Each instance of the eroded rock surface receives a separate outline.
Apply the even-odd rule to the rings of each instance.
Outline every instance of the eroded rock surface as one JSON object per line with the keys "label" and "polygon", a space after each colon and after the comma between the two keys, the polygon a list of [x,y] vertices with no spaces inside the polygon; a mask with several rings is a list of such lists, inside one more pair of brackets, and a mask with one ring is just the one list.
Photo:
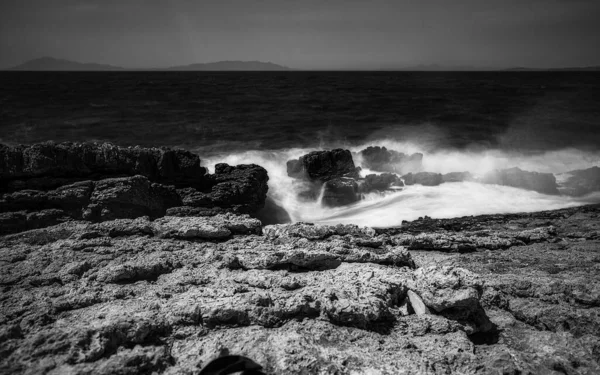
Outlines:
{"label": "eroded rock surface", "polygon": [[72,220],[102,221],[123,218],[174,216],[208,216],[226,212],[255,214],[263,208],[268,190],[266,169],[256,165],[238,165],[216,164],[215,174],[207,174],[198,156],[187,151],[162,148],[125,148],[106,143],[49,143],[11,147],[0,145],[0,234],[13,233],[26,230],[40,228]]}
{"label": "eroded rock surface", "polygon": [[[267,373],[378,374],[553,374],[594,374],[600,372],[600,206],[589,206],[534,214],[493,215],[445,220],[422,219],[395,229],[376,230],[349,225],[326,226],[303,223],[263,226],[250,216],[225,213],[207,216],[117,219],[100,222],[72,221],[44,228],[0,237],[0,373],[142,373],[197,374],[204,364],[221,355],[241,354],[262,365]],[[402,246],[403,235],[457,242],[461,234],[472,239],[468,252],[456,252],[453,247]],[[507,239],[505,246],[487,246],[488,242],[475,241],[485,237]]]}

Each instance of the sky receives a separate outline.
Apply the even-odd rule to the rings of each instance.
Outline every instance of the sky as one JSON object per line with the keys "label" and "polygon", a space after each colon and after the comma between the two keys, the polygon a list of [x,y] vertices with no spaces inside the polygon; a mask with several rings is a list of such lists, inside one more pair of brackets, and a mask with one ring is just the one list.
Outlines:
{"label": "sky", "polygon": [[262,0],[0,0],[0,68],[7,68],[43,56],[137,68],[163,67],[224,60],[253,60],[268,61],[298,69],[365,69],[398,68],[417,65],[466,66],[499,68],[521,66],[541,68],[600,65],[600,0]]}

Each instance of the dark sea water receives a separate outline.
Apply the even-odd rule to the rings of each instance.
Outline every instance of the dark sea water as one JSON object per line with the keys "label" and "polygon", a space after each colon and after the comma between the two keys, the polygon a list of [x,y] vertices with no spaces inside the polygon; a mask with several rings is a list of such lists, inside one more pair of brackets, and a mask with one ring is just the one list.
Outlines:
{"label": "dark sea water", "polygon": [[596,197],[574,198],[546,196],[511,188],[471,183],[446,184],[432,188],[413,186],[394,194],[367,197],[355,206],[333,209],[299,202],[294,194],[302,187],[286,176],[285,161],[312,150],[342,147],[357,151],[369,145],[382,145],[404,152],[424,152],[424,169],[434,172],[470,171],[477,174],[491,169],[518,166],[524,169],[560,174],[567,171],[600,164],[600,73],[594,72],[110,72],[86,73],[42,72],[38,73],[0,72],[0,142],[12,144],[46,141],[109,141],[120,145],[179,146],[199,153],[205,165],[211,167],[216,162],[242,163],[255,162],[267,167],[270,177],[270,196],[287,209],[295,220],[326,222],[350,222],[373,225],[395,225],[404,220],[425,215],[443,217],[482,213],[526,211],[563,207],[595,201]]}

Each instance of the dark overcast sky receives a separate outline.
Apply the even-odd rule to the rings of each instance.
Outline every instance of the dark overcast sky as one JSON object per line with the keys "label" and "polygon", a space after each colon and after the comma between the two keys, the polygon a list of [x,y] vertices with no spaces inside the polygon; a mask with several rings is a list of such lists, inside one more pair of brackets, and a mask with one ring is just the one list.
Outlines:
{"label": "dark overcast sky", "polygon": [[303,69],[372,68],[421,64],[460,65],[499,67],[522,66],[548,67],[600,65],[600,0],[294,0],[239,0],[0,0],[0,67],[12,66],[37,57],[50,56],[85,62],[94,62],[131,67],[157,67],[223,60],[263,60]]}

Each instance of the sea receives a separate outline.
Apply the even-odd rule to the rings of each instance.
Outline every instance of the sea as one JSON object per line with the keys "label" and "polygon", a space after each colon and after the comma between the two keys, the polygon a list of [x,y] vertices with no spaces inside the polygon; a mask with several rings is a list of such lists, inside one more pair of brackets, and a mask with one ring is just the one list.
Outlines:
{"label": "sea", "polygon": [[[469,171],[478,176],[494,169],[519,167],[525,170],[554,173],[560,181],[568,171],[600,166],[600,72],[300,72],[0,72],[0,144],[26,144],[47,141],[105,141],[124,146],[166,146],[183,148],[199,154],[203,163],[210,171],[216,163],[242,164],[255,163],[266,168],[269,174],[269,198],[288,211],[293,221],[390,227],[424,216],[443,218],[484,214],[540,211],[600,202],[600,193],[577,198],[549,195],[508,187],[470,182],[448,183],[433,187],[415,185],[393,192],[368,194],[359,202],[345,207],[327,208],[317,201],[308,203],[297,198],[303,184],[287,176],[286,162],[314,150],[342,148],[357,152],[369,146],[382,146],[405,153],[422,152],[424,170],[441,173]],[[362,175],[374,172],[363,168]]]}

